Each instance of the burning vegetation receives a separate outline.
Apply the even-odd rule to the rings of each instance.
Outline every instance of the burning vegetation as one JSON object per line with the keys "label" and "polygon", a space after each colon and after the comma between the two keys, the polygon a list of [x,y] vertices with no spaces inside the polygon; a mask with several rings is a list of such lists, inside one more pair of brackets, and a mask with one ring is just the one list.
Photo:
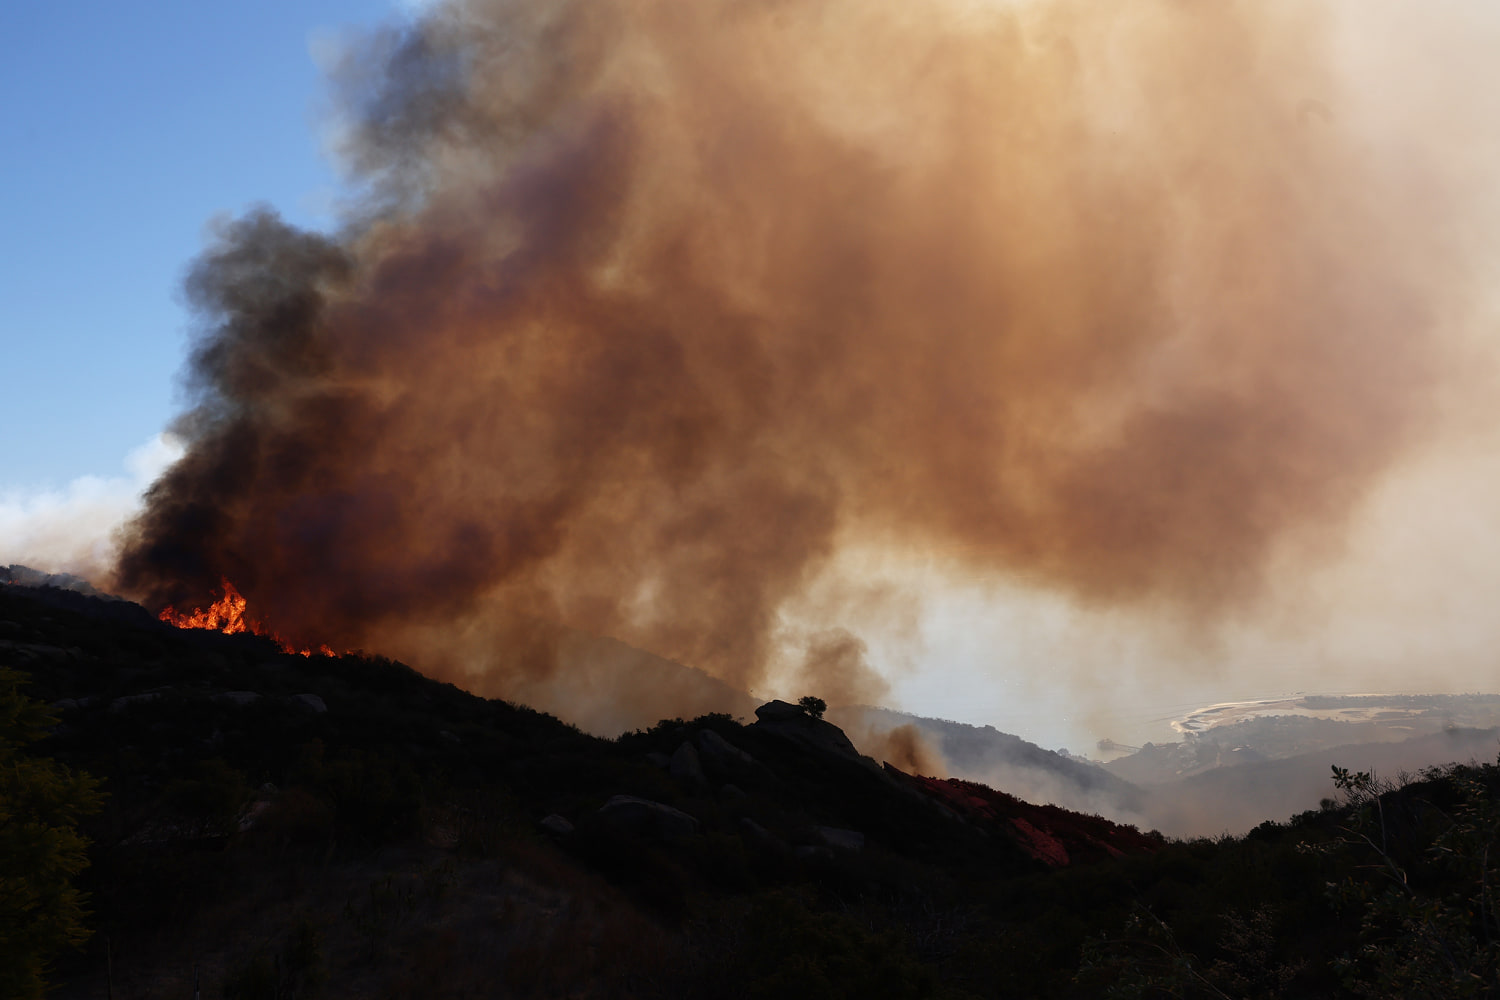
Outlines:
{"label": "burning vegetation", "polygon": [[248,602],[228,580],[221,580],[221,594],[211,605],[180,614],[170,604],[158,614],[159,620],[183,629],[206,629],[230,634],[249,633],[271,639],[285,652],[309,657],[315,652],[325,655],[335,655],[333,650],[325,645],[314,648],[300,648],[286,641],[246,614]]}

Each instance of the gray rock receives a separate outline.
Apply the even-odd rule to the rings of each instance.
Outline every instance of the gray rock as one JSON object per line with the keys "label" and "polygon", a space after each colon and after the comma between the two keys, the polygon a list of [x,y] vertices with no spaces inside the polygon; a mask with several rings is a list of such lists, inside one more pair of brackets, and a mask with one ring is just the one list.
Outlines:
{"label": "gray rock", "polygon": [[150,692],[135,695],[123,696],[115,699],[110,703],[109,711],[113,713],[123,712],[134,706],[145,704],[159,700],[163,695],[159,692]]}
{"label": "gray rock", "polygon": [[8,652],[29,661],[41,660],[55,662],[66,662],[69,658],[69,650],[48,644],[22,642],[11,640],[0,640],[0,652]]}
{"label": "gray rock", "polygon": [[746,800],[748,797],[747,793],[736,785],[729,783],[722,786],[719,790],[719,798],[726,803],[734,803]]}
{"label": "gray rock", "polygon": [[543,818],[539,823],[540,828],[546,832],[558,838],[566,838],[572,835],[574,831],[574,825],[564,817],[559,814],[553,813]]}
{"label": "gray rock", "polygon": [[819,838],[826,847],[853,853],[861,852],[865,843],[865,837],[861,832],[836,828],[819,826],[814,828]]}
{"label": "gray rock", "polygon": [[753,756],[730,743],[713,730],[706,729],[700,731],[695,735],[694,740],[702,758],[730,770],[741,770],[754,766],[757,762]]}
{"label": "gray rock", "polygon": [[244,833],[255,827],[264,814],[272,805],[272,799],[257,799],[246,806],[238,817],[237,828],[239,832]]}
{"label": "gray rock", "polygon": [[217,703],[244,707],[253,704],[261,699],[261,694],[251,691],[226,691],[214,696],[213,700]]}
{"label": "gray rock", "polygon": [[831,860],[834,856],[833,851],[827,847],[804,845],[794,848],[794,855],[797,859],[805,861],[822,860]]}
{"label": "gray rock", "polygon": [[79,708],[80,704],[78,700],[69,698],[60,700],[52,703],[49,707],[53,710],[59,712],[73,711]]}
{"label": "gray rock", "polygon": [[304,706],[311,709],[315,714],[322,714],[327,712],[327,707],[322,698],[315,694],[309,693],[302,693],[292,697],[291,701],[300,703]]}
{"label": "gray rock", "polygon": [[747,836],[750,840],[763,846],[778,851],[785,851],[788,847],[783,841],[754,820],[748,817],[742,817],[739,821],[739,827]]}
{"label": "gray rock", "polygon": [[739,825],[741,829],[755,837],[765,839],[772,839],[772,835],[764,827],[754,820],[748,817],[742,817],[739,821]]}
{"label": "gray rock", "polygon": [[716,732],[706,729],[695,734],[693,738],[705,773],[713,783],[734,782],[747,787],[761,786],[776,779],[771,771],[750,754],[730,743]]}
{"label": "gray rock", "polygon": [[679,746],[670,759],[669,770],[673,777],[694,787],[704,787],[707,781],[698,753],[690,742],[685,741]]}
{"label": "gray rock", "polygon": [[604,832],[618,836],[629,836],[674,843],[680,843],[696,835],[700,825],[697,819],[679,810],[661,803],[629,795],[615,795],[598,810],[596,816]]}
{"label": "gray rock", "polygon": [[781,722],[811,717],[799,706],[779,700],[773,700],[758,707],[755,711],[758,720],[768,723]]}

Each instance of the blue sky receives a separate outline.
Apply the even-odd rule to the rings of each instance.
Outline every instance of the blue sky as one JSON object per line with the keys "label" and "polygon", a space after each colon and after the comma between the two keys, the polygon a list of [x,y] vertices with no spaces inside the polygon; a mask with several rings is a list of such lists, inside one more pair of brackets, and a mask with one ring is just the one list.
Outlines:
{"label": "blue sky", "polygon": [[313,52],[343,32],[371,28],[402,17],[392,0],[263,0],[254,4],[187,2],[134,3],[49,1],[8,7],[4,59],[0,59],[0,152],[4,165],[0,201],[0,343],[7,417],[0,438],[0,491],[60,489],[82,476],[120,475],[125,457],[163,429],[178,407],[176,374],[183,360],[187,321],[178,287],[211,219],[265,202],[299,225],[328,229],[339,175],[322,150],[324,82]]}

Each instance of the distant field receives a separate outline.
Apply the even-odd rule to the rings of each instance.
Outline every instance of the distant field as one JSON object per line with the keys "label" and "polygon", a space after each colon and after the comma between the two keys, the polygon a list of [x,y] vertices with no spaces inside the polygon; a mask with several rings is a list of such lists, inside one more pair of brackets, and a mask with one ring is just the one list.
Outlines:
{"label": "distant field", "polygon": [[1343,696],[1316,695],[1214,704],[1194,711],[1170,723],[1176,732],[1186,735],[1200,735],[1210,730],[1262,718],[1291,716],[1354,724],[1374,724],[1391,727],[1399,736],[1438,731],[1449,726],[1486,727],[1500,725],[1500,694],[1430,695],[1388,694],[1359,694]]}

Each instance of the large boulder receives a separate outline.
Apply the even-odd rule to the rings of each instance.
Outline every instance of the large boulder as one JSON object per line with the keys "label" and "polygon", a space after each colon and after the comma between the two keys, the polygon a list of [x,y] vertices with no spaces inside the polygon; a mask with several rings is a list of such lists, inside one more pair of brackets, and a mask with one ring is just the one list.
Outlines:
{"label": "large boulder", "polygon": [[312,693],[301,693],[290,698],[291,703],[297,706],[311,711],[315,714],[325,714],[328,710],[326,704],[320,696]]}
{"label": "large boulder", "polygon": [[673,754],[669,762],[669,770],[672,776],[692,788],[701,789],[707,785],[707,779],[697,751],[691,742],[684,741]]}
{"label": "large boulder", "polygon": [[730,743],[712,729],[702,729],[693,738],[703,770],[718,780],[740,779],[755,774],[760,767],[753,756]]}
{"label": "large boulder", "polygon": [[67,649],[52,645],[0,639],[0,653],[8,653],[24,662],[50,661],[56,663],[65,663],[71,658],[82,658],[82,653],[75,648]]}
{"label": "large boulder", "polygon": [[730,743],[712,729],[704,729],[695,734],[694,741],[702,755],[716,760],[751,766],[756,763],[753,756]]}
{"label": "large boulder", "polygon": [[134,707],[151,703],[160,700],[163,696],[163,692],[157,691],[118,697],[111,702],[108,710],[112,713],[118,713],[126,711]]}
{"label": "large boulder", "polygon": [[773,834],[760,824],[748,817],[742,817],[738,824],[744,842],[759,849],[781,854],[787,853],[789,849],[788,845],[780,838]]}
{"label": "large boulder", "polygon": [[814,829],[823,846],[852,853],[858,853],[863,850],[865,843],[864,834],[857,831],[817,825]]}
{"label": "large boulder", "polygon": [[806,718],[811,718],[801,706],[778,700],[767,702],[754,710],[758,721],[769,724],[800,720]]}
{"label": "large boulder", "polygon": [[553,813],[543,818],[539,823],[539,827],[547,833],[559,839],[566,839],[574,833],[574,825],[567,819],[559,814]]}
{"label": "large boulder", "polygon": [[686,813],[661,803],[629,795],[615,795],[598,810],[596,817],[599,829],[608,835],[673,843],[681,843],[695,836],[699,829],[699,821]]}

